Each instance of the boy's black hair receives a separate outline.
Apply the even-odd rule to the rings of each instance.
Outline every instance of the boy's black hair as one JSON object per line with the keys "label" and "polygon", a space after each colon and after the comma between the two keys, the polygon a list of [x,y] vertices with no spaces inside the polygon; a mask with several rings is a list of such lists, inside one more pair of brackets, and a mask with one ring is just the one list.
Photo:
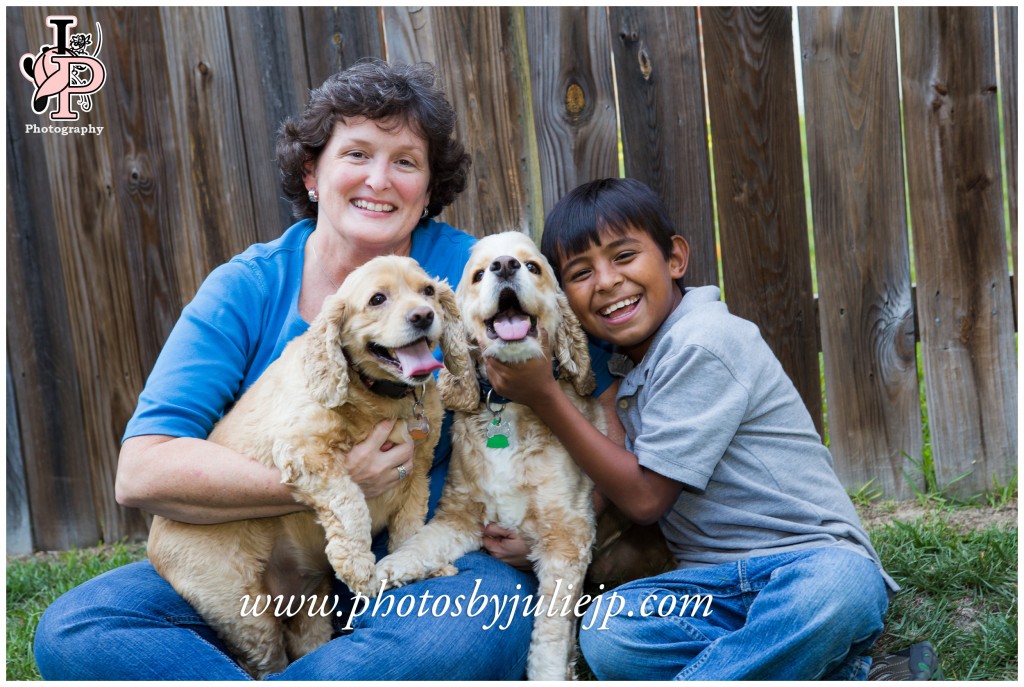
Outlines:
{"label": "boy's black hair", "polygon": [[643,231],[649,235],[667,259],[672,251],[672,236],[677,233],[661,198],[643,182],[626,178],[608,178],[592,181],[578,186],[558,201],[547,217],[541,242],[541,250],[554,269],[556,276],[561,284],[560,259],[573,256],[586,250],[592,245],[601,245],[600,234],[606,230],[621,236],[631,227]]}

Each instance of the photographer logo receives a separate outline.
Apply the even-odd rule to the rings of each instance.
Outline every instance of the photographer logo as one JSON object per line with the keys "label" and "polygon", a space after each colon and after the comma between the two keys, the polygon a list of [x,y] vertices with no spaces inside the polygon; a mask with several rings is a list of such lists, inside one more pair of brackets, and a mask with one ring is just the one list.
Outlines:
{"label": "photographer logo", "polygon": [[42,45],[37,55],[26,54],[21,57],[19,66],[24,77],[34,84],[35,88],[32,98],[32,110],[41,115],[49,109],[50,121],[76,121],[79,117],[79,111],[88,112],[92,109],[92,96],[104,86],[106,73],[104,65],[98,58],[102,42],[101,26],[96,22],[95,46],[92,33],[72,33],[70,29],[79,23],[75,16],[47,16],[46,23],[53,31],[53,45]]}

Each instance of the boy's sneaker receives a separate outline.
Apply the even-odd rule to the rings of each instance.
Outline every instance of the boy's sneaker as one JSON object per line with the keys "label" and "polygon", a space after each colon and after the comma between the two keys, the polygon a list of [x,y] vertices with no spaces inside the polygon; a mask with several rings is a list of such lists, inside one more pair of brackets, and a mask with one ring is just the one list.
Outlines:
{"label": "boy's sneaker", "polygon": [[868,676],[868,680],[877,681],[914,681],[943,680],[943,675],[935,649],[927,640],[912,645],[894,654],[887,654],[873,659]]}

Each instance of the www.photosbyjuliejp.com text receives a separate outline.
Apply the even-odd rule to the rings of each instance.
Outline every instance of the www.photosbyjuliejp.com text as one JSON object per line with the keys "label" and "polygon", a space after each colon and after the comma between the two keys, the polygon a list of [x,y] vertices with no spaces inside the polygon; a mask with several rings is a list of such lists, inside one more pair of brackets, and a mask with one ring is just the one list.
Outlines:
{"label": "www.photosbyjuliejp.com text", "polygon": [[[627,599],[613,590],[593,596],[584,593],[573,604],[570,583],[563,592],[561,579],[551,595],[553,602],[547,605],[545,595],[500,595],[480,592],[483,580],[477,578],[472,593],[459,595],[433,594],[426,589],[417,595],[403,595],[385,594],[386,581],[382,581],[380,592],[374,599],[357,593],[343,629],[350,630],[358,619],[367,614],[376,618],[392,615],[403,618],[411,616],[440,618],[465,616],[482,619],[481,629],[507,629],[516,617],[570,615],[582,618],[589,606],[594,605],[591,617],[582,629],[607,629],[608,620],[623,614],[628,617],[685,616],[695,617],[699,611],[704,618],[712,614],[713,595],[660,595],[653,593],[643,598],[636,608],[627,608]],[[276,617],[294,617],[298,615],[343,617],[349,609],[339,610],[340,600],[338,596],[301,595],[297,596],[246,595],[240,598],[242,616],[260,616],[270,612]]]}

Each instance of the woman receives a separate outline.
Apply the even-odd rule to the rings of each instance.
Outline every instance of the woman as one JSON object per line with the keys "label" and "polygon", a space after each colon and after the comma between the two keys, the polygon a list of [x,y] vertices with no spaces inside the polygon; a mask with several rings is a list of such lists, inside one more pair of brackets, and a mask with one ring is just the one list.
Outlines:
{"label": "woman", "polygon": [[[284,514],[303,508],[280,481],[280,473],[205,439],[214,423],[279,354],[290,339],[302,333],[349,272],[379,254],[412,255],[430,274],[458,283],[473,238],[432,219],[465,188],[470,157],[453,137],[455,113],[435,83],[430,65],[398,66],[368,60],[334,76],[313,92],[304,114],[282,126],[277,148],[284,189],[301,220],[272,243],[256,245],[212,272],[171,332],[128,425],[119,460],[116,489],[118,502],[182,521],[201,524]],[[517,679],[523,676],[531,626],[520,616],[503,631],[484,614],[455,613],[453,605],[440,617],[433,600],[514,595],[533,592],[534,578],[479,552],[457,562],[461,574],[397,589],[392,612],[364,613],[350,622],[352,630],[290,665],[278,679]],[[36,637],[36,658],[45,679],[244,679],[249,676],[227,655],[215,634],[146,561],[110,571],[61,597],[43,614]],[[385,421],[347,456],[351,476],[369,497],[396,485],[402,470],[412,470],[412,446],[384,444],[393,423]],[[431,473],[431,513],[443,485],[451,443],[445,430]],[[416,612],[401,614],[403,596],[414,596]]]}

